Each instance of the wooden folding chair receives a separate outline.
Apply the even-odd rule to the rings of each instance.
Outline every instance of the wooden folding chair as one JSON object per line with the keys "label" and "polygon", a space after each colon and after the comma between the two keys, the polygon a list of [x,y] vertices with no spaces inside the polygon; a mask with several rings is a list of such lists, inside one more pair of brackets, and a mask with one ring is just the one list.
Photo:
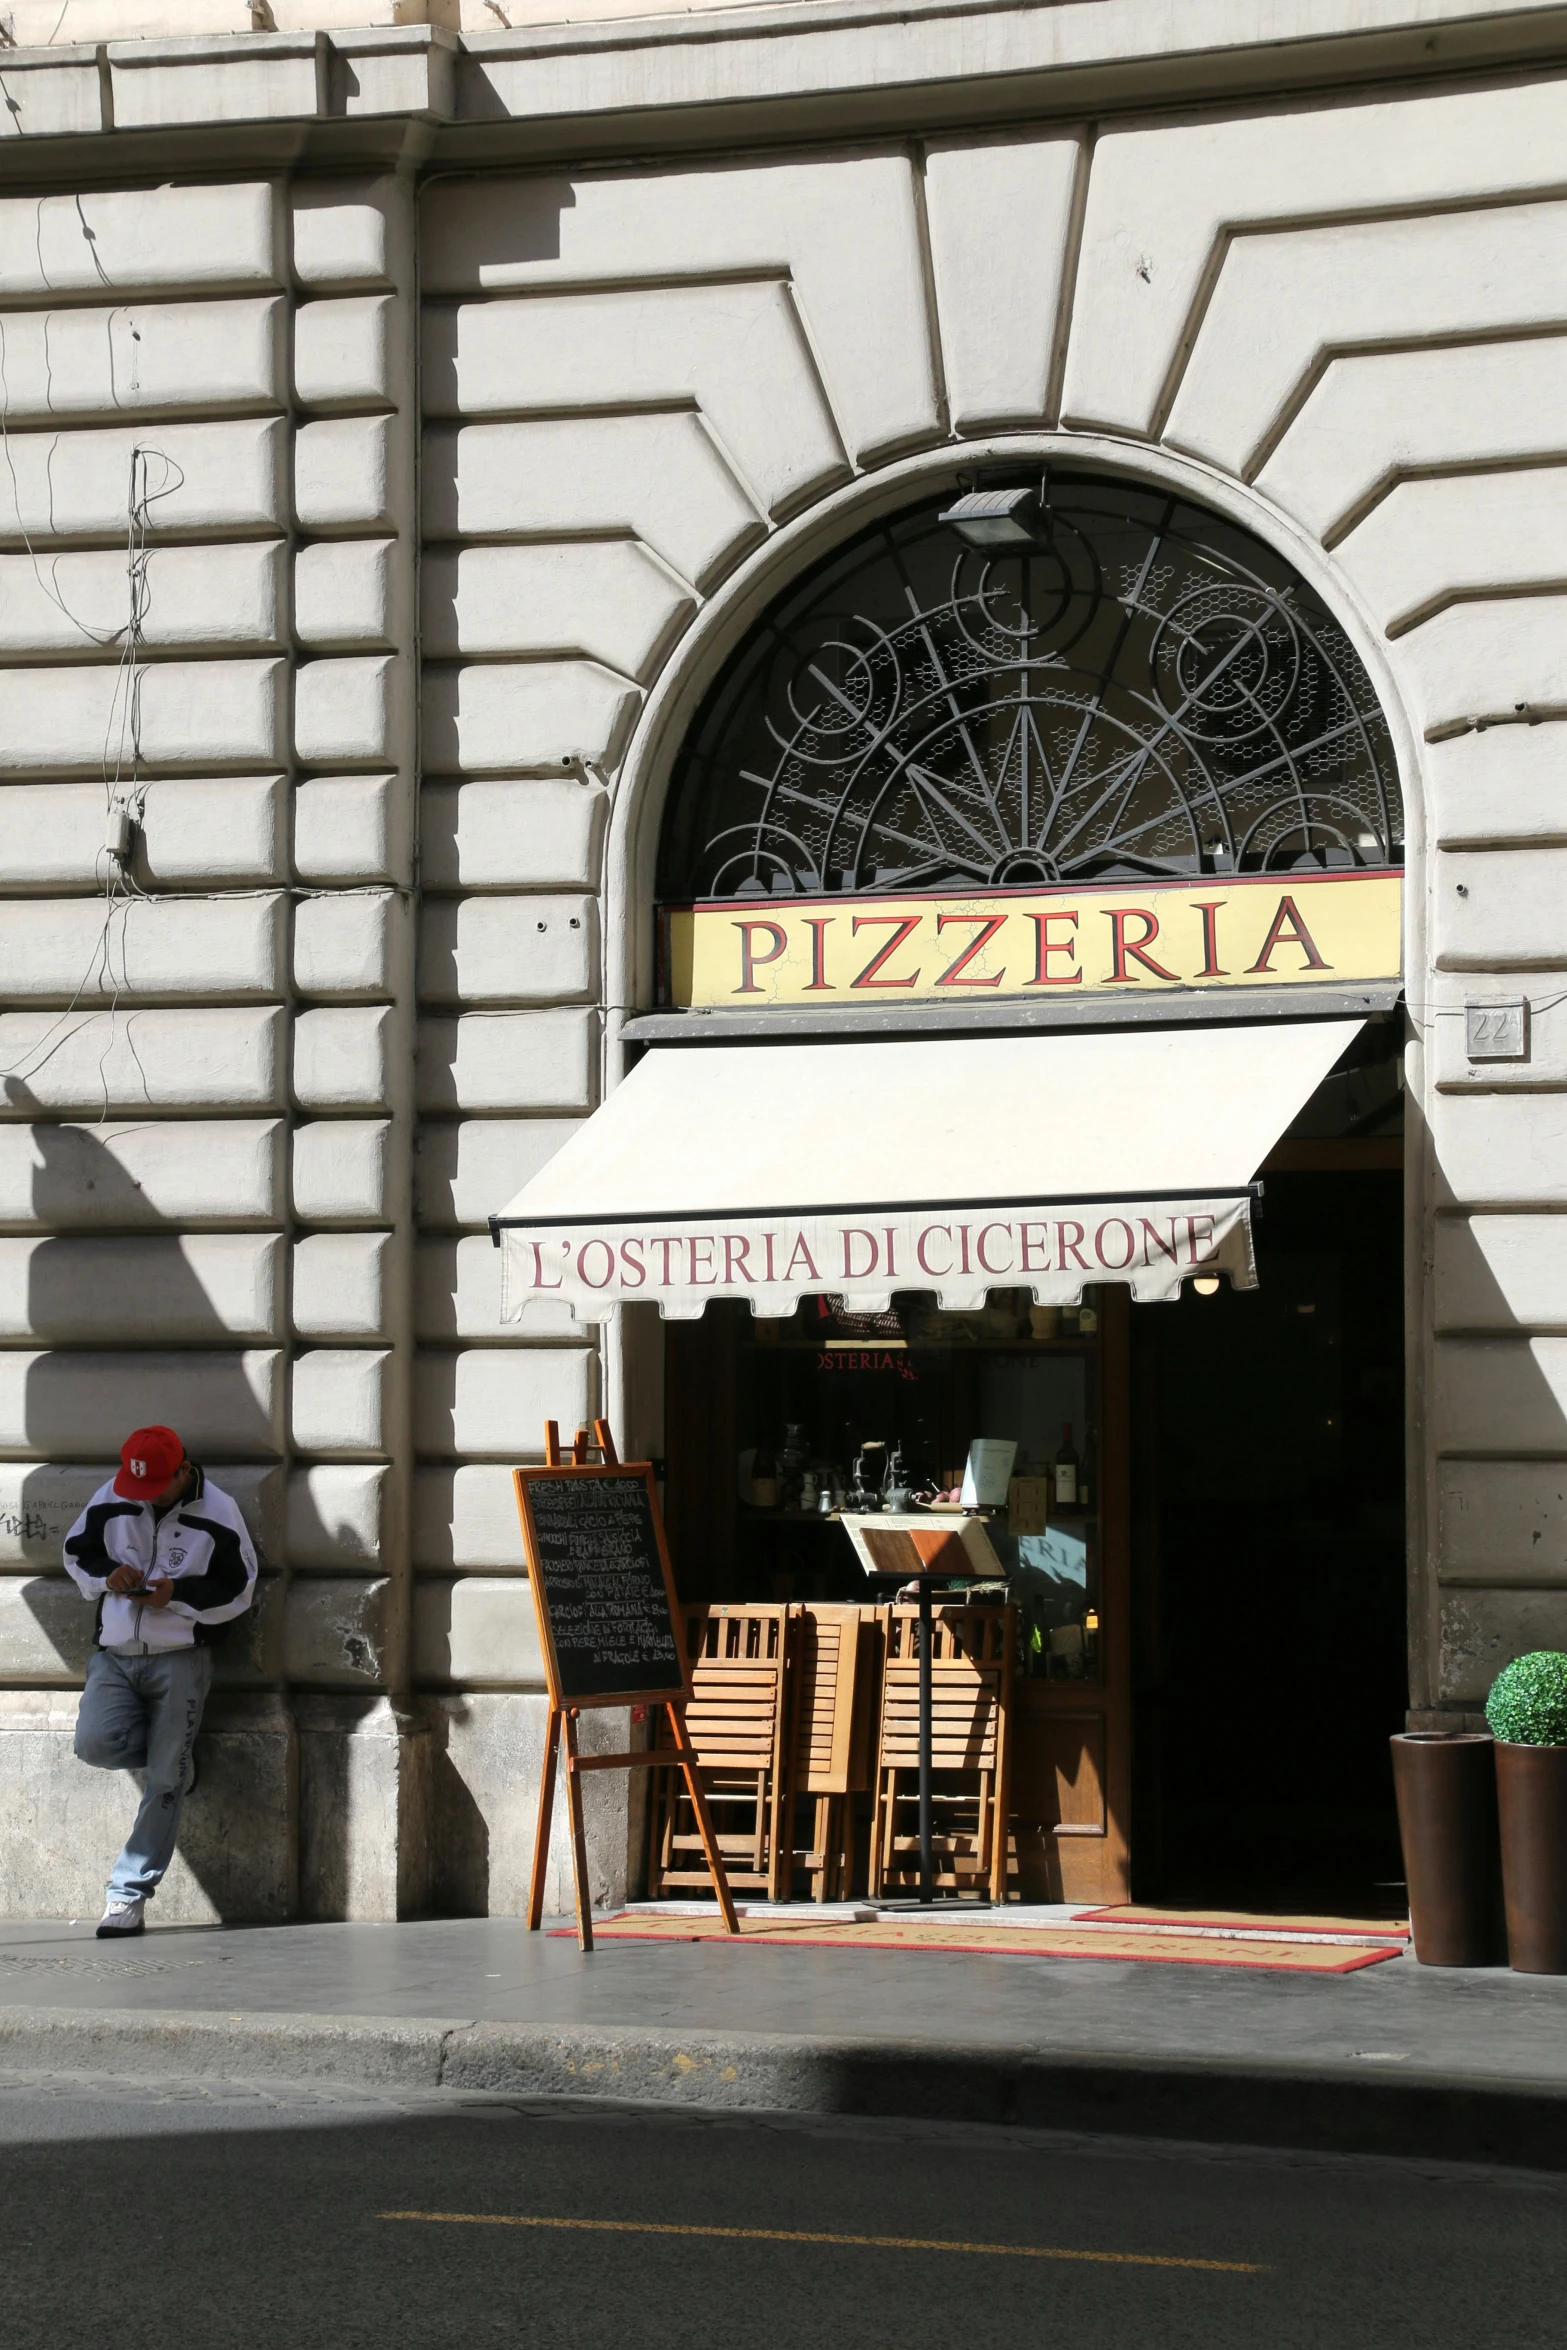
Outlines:
{"label": "wooden folding chair", "polygon": [[874,1610],[854,1605],[809,1604],[799,1611],[789,1758],[789,1780],[796,1831],[802,1804],[810,1820],[809,1843],[794,1845],[792,1871],[804,1874],[813,1898],[819,1903],[848,1897],[854,1868],[855,1808],[852,1797],[869,1785],[870,1717],[866,1688],[874,1663]]}
{"label": "wooden folding chair", "polygon": [[[694,1691],[684,1714],[730,1887],[762,1890],[771,1901],[787,1898],[790,1861],[787,1794],[786,1741],[794,1610],[784,1605],[715,1605],[682,1611]],[[655,1900],[672,1887],[712,1885],[685,1785],[676,1768],[654,1770],[648,1891]],[[660,1725],[659,1747],[668,1743],[668,1732]]]}
{"label": "wooden folding chair", "polygon": [[[1016,1608],[938,1603],[934,1612],[932,1662],[933,1778],[933,1883],[940,1889],[986,1892],[999,1904],[1018,1868],[1008,1831],[1011,1753],[1009,1736]],[[918,1888],[919,1609],[900,1605],[888,1611],[869,1882],[872,1897]]]}

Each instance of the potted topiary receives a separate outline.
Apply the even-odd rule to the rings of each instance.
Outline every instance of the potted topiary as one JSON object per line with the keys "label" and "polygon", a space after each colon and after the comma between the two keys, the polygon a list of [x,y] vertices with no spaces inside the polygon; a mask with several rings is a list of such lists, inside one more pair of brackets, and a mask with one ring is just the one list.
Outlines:
{"label": "potted topiary", "polygon": [[1520,1972],[1567,1974],[1567,1653],[1533,1652],[1510,1663],[1494,1681],[1485,1709],[1495,1740],[1503,1885],[1510,1965]]}

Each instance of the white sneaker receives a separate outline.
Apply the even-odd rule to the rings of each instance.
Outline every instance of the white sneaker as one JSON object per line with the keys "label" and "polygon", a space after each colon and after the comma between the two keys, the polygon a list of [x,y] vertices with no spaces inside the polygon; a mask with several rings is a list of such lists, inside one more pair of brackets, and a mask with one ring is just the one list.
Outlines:
{"label": "white sneaker", "polygon": [[109,1898],[102,1918],[96,1930],[96,1939],[116,1938],[143,1933],[145,1924],[145,1902],[143,1897],[135,1896],[128,1899]]}

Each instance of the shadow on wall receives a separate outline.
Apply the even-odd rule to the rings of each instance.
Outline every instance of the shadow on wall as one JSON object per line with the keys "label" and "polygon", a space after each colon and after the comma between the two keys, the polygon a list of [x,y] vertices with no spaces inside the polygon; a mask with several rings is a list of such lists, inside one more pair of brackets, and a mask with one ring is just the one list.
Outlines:
{"label": "shadow on wall", "polygon": [[453,1740],[461,1743],[473,1710],[465,1698],[451,1695],[423,1708],[429,1732],[430,1768],[430,1823],[428,1907],[435,1916],[487,1916],[490,1912],[490,1843],[488,1821],[450,1750]]}
{"label": "shadow on wall", "polygon": [[[464,268],[478,273],[482,283],[485,271],[561,258],[561,213],[576,206],[576,188],[569,177],[538,177],[510,183],[501,202],[496,201],[495,191],[476,178],[472,184],[475,201],[460,208]],[[468,60],[464,113],[474,120],[511,119],[511,107],[490,86],[479,58]]]}
{"label": "shadow on wall", "polygon": [[[0,1609],[3,1679],[17,1685],[81,1684],[90,1651],[95,1613],[62,1570],[63,1537],[90,1495],[109,1475],[129,1430],[154,1421],[174,1426],[197,1461],[251,1464],[226,1479],[250,1522],[264,1569],[255,1604],[219,1647],[215,1690],[203,1739],[203,1784],[181,1819],[180,1857],[218,1917],[278,1915],[292,1902],[295,1764],[289,1728],[275,1698],[261,1694],[280,1677],[282,1583],[266,1561],[267,1488],[279,1480],[275,1393],[279,1362],[265,1333],[211,1295],[177,1237],[156,1231],[157,1212],[137,1176],[136,1126],[119,1121],[97,1133],[90,1125],[34,1125],[31,1207],[39,1222],[55,1230],[26,1253],[25,1293],[0,1298],[7,1324],[32,1343],[11,1359],[5,1439],[45,1458],[9,1473],[0,1536],[9,1564],[42,1571],[6,1575],[9,1604]],[[32,1781],[56,1817],[11,1822],[69,1873],[79,1865],[96,1874],[113,1854],[66,1849],[126,1826],[135,1799],[129,1776],[90,1773],[67,1753]],[[4,1079],[12,1108],[32,1109],[25,1087]]]}
{"label": "shadow on wall", "polygon": [[[1435,1702],[1477,1714],[1497,1672],[1516,1656],[1537,1649],[1567,1649],[1567,1338],[1562,1333],[1567,1224],[1543,1202],[1531,1212],[1451,1211],[1438,1217],[1434,1239],[1433,1291],[1437,1332],[1429,1405],[1431,1444],[1438,1461],[1435,1545],[1440,1605]],[[1473,1173],[1461,1169],[1446,1180],[1460,1198]]]}

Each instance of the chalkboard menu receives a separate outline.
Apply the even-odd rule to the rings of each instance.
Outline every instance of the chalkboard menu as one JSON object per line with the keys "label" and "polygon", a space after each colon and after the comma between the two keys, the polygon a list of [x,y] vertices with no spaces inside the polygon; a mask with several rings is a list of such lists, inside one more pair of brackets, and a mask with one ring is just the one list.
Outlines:
{"label": "chalkboard menu", "polygon": [[677,1632],[677,1603],[650,1465],[528,1467],[515,1472],[522,1526],[552,1701],[558,1707],[683,1700],[688,1694]]}

